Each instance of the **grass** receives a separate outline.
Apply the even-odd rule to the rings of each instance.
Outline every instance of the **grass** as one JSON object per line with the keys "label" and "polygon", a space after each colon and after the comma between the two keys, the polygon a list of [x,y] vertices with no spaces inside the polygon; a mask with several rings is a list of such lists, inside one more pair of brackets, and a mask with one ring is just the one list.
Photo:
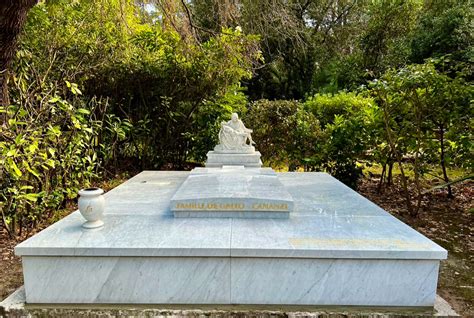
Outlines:
{"label": "grass", "polygon": [[[426,173],[423,174],[423,178],[427,181],[431,183],[433,182],[438,183],[445,183],[442,172],[441,168],[437,166],[431,166]],[[376,175],[381,176],[383,169],[382,165],[378,164],[372,164],[368,165],[366,164],[362,164],[363,170],[364,175],[368,176],[372,175]],[[467,176],[471,173],[465,169],[456,167],[457,168],[450,168],[447,172],[448,176],[451,181]],[[410,167],[406,165],[404,170],[405,174],[408,178],[414,178],[414,171]],[[392,173],[394,177],[401,174],[400,169],[398,164],[394,164],[393,168]]]}
{"label": "grass", "polygon": [[[441,168],[437,166],[430,166],[427,172],[422,176],[424,180],[432,185],[440,184],[444,184],[443,174]],[[364,176],[381,176],[383,169],[382,165],[378,164],[374,164],[358,163],[358,166],[362,168]],[[456,180],[467,176],[473,173],[463,168],[454,167],[456,168],[451,168],[447,171],[450,181]],[[271,167],[277,172],[288,172],[288,165],[281,165]],[[409,178],[414,178],[414,171],[407,164],[404,171],[405,175]],[[392,173],[394,178],[395,177],[401,174],[400,169],[398,164],[396,162],[393,167]],[[301,168],[296,171],[300,172],[304,172],[303,168]],[[264,164],[264,166],[268,166],[268,164]]]}

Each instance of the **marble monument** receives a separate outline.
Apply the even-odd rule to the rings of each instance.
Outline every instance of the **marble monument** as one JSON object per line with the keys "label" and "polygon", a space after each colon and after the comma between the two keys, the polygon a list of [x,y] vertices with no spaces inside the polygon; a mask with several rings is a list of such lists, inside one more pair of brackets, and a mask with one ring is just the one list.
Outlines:
{"label": "marble monument", "polygon": [[[268,168],[248,167],[240,161],[238,165],[198,168],[192,171],[144,171],[105,194],[104,226],[94,229],[82,228],[83,219],[78,210],[16,246],[15,252],[22,257],[26,299],[29,304],[159,304],[216,305],[271,305],[326,306],[385,307],[405,307],[409,310],[434,307],[440,261],[447,258],[447,251],[326,173],[277,173]],[[233,151],[236,144],[253,147],[249,131],[235,123],[223,129],[218,151]],[[242,155],[229,152],[225,155]]]}
{"label": "marble monument", "polygon": [[247,167],[254,167],[258,168],[262,166],[260,151],[255,151],[255,144],[251,136],[252,130],[245,127],[245,126],[236,113],[233,113],[229,121],[221,123],[221,127],[219,133],[219,144],[215,146],[214,150],[208,152],[207,156],[206,167],[221,167],[224,165],[241,165]]}

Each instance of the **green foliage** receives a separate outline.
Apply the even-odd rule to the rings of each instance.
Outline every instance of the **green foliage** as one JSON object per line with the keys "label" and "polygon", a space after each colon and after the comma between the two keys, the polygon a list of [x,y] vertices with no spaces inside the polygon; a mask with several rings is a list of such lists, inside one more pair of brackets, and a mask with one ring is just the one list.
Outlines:
{"label": "green foliage", "polygon": [[361,169],[358,165],[359,161],[369,158],[368,152],[375,142],[376,123],[379,110],[372,99],[354,94],[344,92],[334,95],[325,94],[312,96],[304,104],[297,101],[278,101],[259,100],[250,105],[246,120],[249,126],[254,128],[254,137],[266,163],[273,166],[288,166],[290,170],[304,169],[306,171],[325,170],[348,185],[355,188],[361,175]]}
{"label": "green foliage", "polygon": [[445,163],[472,169],[472,157],[470,157],[472,134],[470,122],[473,114],[472,101],[474,92],[472,85],[468,85],[462,75],[454,79],[436,70],[435,65],[431,62],[419,65],[411,65],[403,69],[389,71],[382,78],[371,85],[373,94],[379,102],[388,112],[390,120],[389,124],[391,129],[397,133],[397,149],[405,156],[417,151],[423,158],[422,162],[426,164],[439,162],[440,153],[444,151]]}
{"label": "green foliage", "polygon": [[421,8],[421,2],[416,0],[395,0],[393,1],[373,1],[368,7],[369,18],[366,28],[361,36],[361,49],[363,56],[363,63],[362,67],[366,68],[370,73],[369,79],[380,76],[387,68],[402,65],[405,63],[410,52],[407,38],[414,26],[416,19],[416,15]]}
{"label": "green foliage", "polygon": [[455,60],[466,61],[472,60],[474,52],[472,51],[473,37],[472,27],[473,13],[472,4],[470,1],[448,0],[443,1],[426,1],[425,6],[414,31],[411,41],[411,51],[410,60],[416,63],[423,63],[424,60],[431,57],[438,58],[447,54],[451,54]]}
{"label": "green foliage", "polygon": [[[73,98],[69,102],[55,92],[45,90],[30,98],[22,98],[20,102],[2,110],[6,112],[9,119],[7,125],[0,130],[2,136],[0,147],[2,174],[0,198],[4,205],[2,209],[3,222],[12,233],[27,224],[35,223],[42,218],[44,212],[62,206],[67,199],[75,198],[78,190],[89,183],[97,175],[98,159],[94,146],[97,136],[97,123],[93,118],[91,111],[99,104],[95,100],[85,105],[80,98]],[[67,82],[74,95],[81,95],[75,84]],[[24,83],[17,82],[18,87],[22,87]]]}
{"label": "green foliage", "polygon": [[260,100],[251,104],[245,120],[248,126],[253,128],[253,138],[257,143],[257,147],[261,152],[265,163],[274,166],[288,166],[290,170],[296,170],[300,168],[307,170],[311,168],[308,164],[308,158],[314,154],[320,138],[320,129],[318,120],[310,113],[306,112],[298,101],[280,100],[272,101],[264,100]]}
{"label": "green foliage", "polygon": [[[127,116],[131,123],[146,122],[146,134],[136,135],[132,142],[137,151],[132,157],[142,156],[139,165],[144,168],[158,168],[168,162],[180,168],[188,159],[202,159],[203,149],[209,145],[210,140],[209,132],[215,130],[214,122],[208,120],[221,117],[234,108],[241,109],[245,97],[240,91],[240,80],[251,76],[252,63],[259,58],[259,51],[253,47],[257,37],[244,35],[238,30],[224,29],[221,34],[202,43],[191,43],[184,41],[175,31],[165,31],[158,25],[149,30],[139,31],[131,39],[133,45],[132,54],[97,72],[94,80],[87,82],[87,91],[92,94],[110,97],[114,113]],[[212,105],[218,105],[214,108],[215,114],[209,114],[209,110]],[[193,149],[200,149],[198,153],[190,153]],[[120,108],[115,107],[119,103]]]}
{"label": "green foliage", "polygon": [[[48,81],[64,92],[72,90],[62,80],[66,78],[83,89],[85,100],[97,97],[107,99],[107,105],[97,111],[97,115],[105,122],[112,120],[112,125],[121,125],[121,138],[101,139],[107,150],[110,142],[112,147],[111,153],[101,152],[106,165],[117,164],[120,158],[142,168],[157,168],[169,163],[180,168],[189,159],[202,160],[202,150],[197,154],[191,153],[196,149],[202,149],[210,143],[209,138],[195,136],[209,130],[214,124],[203,119],[220,116],[208,115],[209,105],[231,101],[228,97],[240,90],[240,80],[251,78],[253,65],[261,59],[257,36],[243,34],[240,28],[224,28],[203,42],[170,27],[156,15],[144,10],[133,1],[125,0],[78,1],[61,0],[52,2],[39,3],[30,13],[18,54],[17,64],[24,72],[17,71],[16,75],[28,80],[39,77],[38,86],[42,88]],[[236,101],[235,109],[241,108],[241,101]]]}
{"label": "green foliage", "polygon": [[[399,166],[406,164],[414,173],[414,178],[417,194],[418,206],[412,209],[409,205],[408,209],[415,215],[421,201],[422,192],[420,178],[431,170],[432,164],[439,164],[443,172],[443,178],[445,182],[450,182],[446,169],[455,164],[472,170],[472,102],[474,95],[473,85],[468,85],[461,74],[454,79],[436,70],[435,66],[432,61],[419,65],[410,65],[399,70],[392,70],[388,72],[379,80],[371,83],[371,93],[378,102],[382,108],[386,139],[390,145],[389,150],[391,154],[398,162]],[[407,201],[409,196],[407,185],[405,185]],[[452,196],[450,187],[448,195]]]}
{"label": "green foliage", "polygon": [[14,65],[10,87],[11,105],[1,111],[6,113],[7,125],[3,127],[0,141],[2,156],[2,183],[1,194],[4,222],[14,235],[15,230],[47,216],[50,212],[76,197],[77,191],[108,171],[113,172],[131,167],[148,168],[160,168],[167,163],[180,168],[189,160],[202,161],[205,153],[215,141],[216,124],[234,111],[242,112],[247,101],[240,86],[240,80],[251,78],[253,66],[261,59],[257,36],[243,34],[240,28],[226,28],[202,41],[170,27],[168,23],[151,14],[131,0],[110,0],[88,1],[59,0],[38,3],[30,12]]}
{"label": "green foliage", "polygon": [[312,97],[307,100],[304,105],[306,109],[312,113],[321,123],[322,131],[322,137],[316,153],[312,156],[311,161],[313,165],[321,167],[346,184],[354,188],[357,186],[357,182],[363,173],[357,162],[368,158],[367,154],[374,142],[374,137],[375,125],[378,109],[372,99],[360,96],[353,93],[341,92],[335,95],[323,94],[319,94]]}

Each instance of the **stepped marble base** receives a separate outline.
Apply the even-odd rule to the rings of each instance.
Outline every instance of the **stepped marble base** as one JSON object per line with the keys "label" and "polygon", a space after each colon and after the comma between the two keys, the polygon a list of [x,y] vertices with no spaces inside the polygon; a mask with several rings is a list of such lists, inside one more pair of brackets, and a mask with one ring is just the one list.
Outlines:
{"label": "stepped marble base", "polygon": [[170,208],[175,217],[210,217],[245,218],[288,218],[294,204],[293,199],[278,178],[277,174],[270,168],[246,168],[242,166],[224,166],[220,168],[195,168],[170,200]]}
{"label": "stepped marble base", "polygon": [[435,299],[439,262],[448,255],[445,250],[330,176],[322,173],[278,173],[279,179],[294,199],[294,208],[289,219],[187,218],[175,218],[169,208],[170,200],[187,177],[189,172],[156,172],[146,171],[105,194],[106,202],[103,227],[96,229],[85,229],[81,226],[84,221],[77,211],[18,245],[14,250],[22,259],[27,303],[48,304],[200,304],[305,305],[405,307],[432,307]]}
{"label": "stepped marble base", "polygon": [[256,151],[252,153],[221,153],[214,151],[208,151],[207,156],[206,167],[221,167],[227,165],[243,166],[253,168],[260,168],[262,165],[260,152]]}

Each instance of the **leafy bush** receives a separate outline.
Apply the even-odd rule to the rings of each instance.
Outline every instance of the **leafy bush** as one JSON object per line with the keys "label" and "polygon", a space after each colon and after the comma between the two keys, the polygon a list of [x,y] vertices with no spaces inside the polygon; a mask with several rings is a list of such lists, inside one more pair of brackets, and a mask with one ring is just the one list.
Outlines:
{"label": "leafy bush", "polygon": [[[75,198],[78,190],[82,187],[87,186],[92,179],[96,177],[99,163],[95,147],[98,134],[98,122],[94,120],[93,111],[101,102],[93,100],[87,104],[80,98],[73,98],[68,101],[56,93],[47,90],[29,98],[24,98],[23,92],[13,98],[18,102],[1,111],[6,112],[9,119],[6,126],[0,126],[0,142],[1,186],[2,216],[4,225],[13,235],[18,228],[21,232],[24,226],[42,219],[44,212],[64,206],[66,200]],[[76,84],[68,83],[72,93],[79,94]],[[17,82],[19,88],[23,86],[21,82]]]}
{"label": "leafy bush", "polygon": [[274,166],[286,165],[291,171],[301,167],[308,171],[314,167],[308,166],[308,158],[314,155],[317,146],[320,139],[320,130],[319,123],[315,117],[310,113],[306,112],[298,101],[278,100],[274,101],[264,100],[259,100],[249,105],[249,110],[245,119],[246,125],[254,130],[253,139],[256,141],[258,150],[261,151],[265,163]]}
{"label": "leafy bush", "polygon": [[358,180],[362,174],[362,169],[358,166],[358,162],[368,158],[368,152],[373,144],[375,134],[374,132],[378,109],[373,100],[353,93],[341,92],[333,95],[327,94],[318,94],[308,99],[304,104],[305,109],[312,113],[320,122],[322,131],[321,141],[318,147],[318,151],[312,156],[311,163],[315,166],[322,168],[349,186],[355,188]]}
{"label": "leafy bush", "polygon": [[50,211],[65,205],[66,201],[76,197],[77,190],[105,173],[135,167],[143,169],[159,168],[168,163],[181,169],[188,160],[202,161],[206,151],[213,147],[218,123],[233,111],[242,111],[247,101],[239,82],[252,76],[252,68],[260,59],[257,36],[243,34],[240,28],[224,29],[202,41],[173,28],[132,1],[103,0],[95,1],[82,1],[58,0],[38,3],[30,12],[14,63],[10,88],[11,104],[3,109],[8,123],[1,128],[2,177],[1,192],[3,222],[11,233],[47,216]]}
{"label": "leafy bush", "polygon": [[[67,0],[39,3],[30,12],[16,65],[24,65],[23,72],[15,73],[28,79],[39,77],[42,82],[50,82],[62,87],[63,78],[67,78],[82,88],[86,100],[96,97],[107,99],[107,105],[99,111],[101,121],[114,120],[114,128],[122,131],[109,132],[116,135],[113,140],[100,139],[108,149],[108,142],[112,143],[112,154],[103,153],[106,164],[113,170],[120,169],[118,163],[125,161],[143,169],[158,168],[169,163],[180,169],[187,160],[201,160],[203,156],[202,149],[211,143],[211,136],[204,137],[202,133],[215,130],[213,119],[229,112],[229,108],[242,109],[242,101],[245,97],[240,90],[240,80],[251,78],[253,65],[261,59],[257,36],[243,34],[240,28],[225,28],[202,41],[173,27],[161,17],[144,9],[132,1],[105,0],[80,2]],[[215,108],[216,114],[208,114],[212,107],[221,104]]]}
{"label": "leafy bush", "polygon": [[[472,116],[472,102],[474,95],[474,89],[466,82],[464,74],[458,74],[454,79],[436,69],[435,61],[429,61],[419,65],[410,65],[402,69],[389,71],[378,81],[372,82],[370,92],[380,105],[383,112],[383,117],[386,140],[391,152],[398,162],[404,179],[408,208],[411,214],[416,215],[422,196],[422,192],[420,178],[431,170],[433,164],[439,164],[442,170],[444,182],[450,182],[446,169],[455,164],[472,170],[472,128],[469,121]],[[410,207],[407,181],[403,169],[404,164],[413,171],[416,188],[418,206],[414,208]],[[449,195],[452,196],[450,187],[448,187]]]}
{"label": "leafy bush", "polygon": [[[203,155],[202,149],[209,146],[213,138],[209,134],[205,137],[204,132],[215,131],[215,121],[234,109],[241,109],[246,100],[245,96],[240,92],[239,80],[251,76],[252,61],[258,58],[258,51],[249,52],[255,37],[243,35],[240,31],[227,29],[221,34],[201,44],[184,42],[177,33],[169,30],[164,31],[157,25],[152,31],[139,31],[132,39],[135,46],[131,55],[96,73],[96,78],[87,84],[89,94],[93,94],[110,97],[113,106],[111,110],[118,116],[128,118],[132,124],[142,121],[146,123],[146,134],[136,135],[133,141],[140,152],[135,153],[134,157],[141,155],[140,165],[145,168],[159,168],[164,164],[170,163],[180,169],[187,160],[201,160]],[[199,149],[199,153],[192,152]]]}
{"label": "leafy bush", "polygon": [[280,100],[275,101],[261,100],[255,102],[250,105],[246,120],[249,126],[254,129],[254,137],[266,163],[273,166],[285,165],[291,170],[302,168],[306,171],[324,170],[328,172],[351,187],[356,187],[362,171],[357,162],[371,157],[368,153],[375,141],[376,120],[378,115],[378,109],[372,99],[354,94],[341,92],[335,95],[315,95],[304,102]]}

